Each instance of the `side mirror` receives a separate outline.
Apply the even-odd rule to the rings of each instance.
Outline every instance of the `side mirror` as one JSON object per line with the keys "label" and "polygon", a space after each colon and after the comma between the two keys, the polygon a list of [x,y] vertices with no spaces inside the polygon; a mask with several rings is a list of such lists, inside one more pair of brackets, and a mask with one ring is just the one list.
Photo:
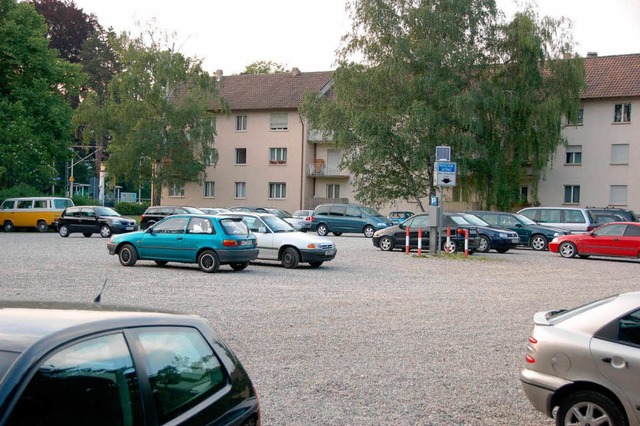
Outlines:
{"label": "side mirror", "polygon": [[265,233],[267,232],[266,227],[259,227],[257,232],[261,233]]}
{"label": "side mirror", "polygon": [[522,228],[523,226],[522,224],[518,223],[514,226],[517,228]]}
{"label": "side mirror", "polygon": [[154,231],[153,227],[148,227],[150,228],[147,228],[146,232],[150,233],[148,234],[153,234],[154,232]]}

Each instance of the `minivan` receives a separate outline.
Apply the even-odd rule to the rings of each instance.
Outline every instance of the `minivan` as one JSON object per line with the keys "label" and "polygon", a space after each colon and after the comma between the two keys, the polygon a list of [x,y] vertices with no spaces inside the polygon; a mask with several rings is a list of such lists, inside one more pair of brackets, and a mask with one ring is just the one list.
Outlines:
{"label": "minivan", "polygon": [[313,214],[311,230],[315,230],[320,236],[324,236],[331,232],[337,236],[347,233],[363,233],[367,238],[371,238],[376,231],[394,225],[390,221],[377,211],[371,208],[357,204],[345,203],[330,203],[328,204],[322,204],[316,207]]}
{"label": "minivan", "polygon": [[596,228],[598,223],[597,219],[594,213],[587,209],[575,207],[529,207],[521,210],[518,213],[523,215],[539,224],[559,228],[574,233],[586,233]]}
{"label": "minivan", "polygon": [[64,210],[68,207],[73,207],[74,203],[70,198],[54,197],[19,197],[6,199],[0,206],[0,222],[6,232],[11,232],[21,227],[28,228],[35,228],[40,232],[46,232],[51,228],[56,228],[58,220]]}

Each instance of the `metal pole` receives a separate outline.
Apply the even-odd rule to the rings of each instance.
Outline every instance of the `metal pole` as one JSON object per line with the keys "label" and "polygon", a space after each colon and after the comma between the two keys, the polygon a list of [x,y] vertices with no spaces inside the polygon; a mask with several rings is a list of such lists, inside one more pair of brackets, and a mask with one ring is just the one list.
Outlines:
{"label": "metal pole", "polygon": [[440,197],[438,213],[439,216],[438,221],[439,225],[438,230],[438,245],[437,252],[440,253],[442,244],[442,232],[444,228],[443,213],[443,202],[444,198],[443,191],[443,187],[441,184],[439,187]]}

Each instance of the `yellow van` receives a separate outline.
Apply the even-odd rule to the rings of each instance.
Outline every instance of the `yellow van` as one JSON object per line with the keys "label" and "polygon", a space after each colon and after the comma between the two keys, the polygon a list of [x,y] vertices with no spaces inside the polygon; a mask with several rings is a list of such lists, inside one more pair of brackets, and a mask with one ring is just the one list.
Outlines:
{"label": "yellow van", "polygon": [[0,222],[6,232],[14,231],[19,227],[31,228],[35,227],[39,232],[47,232],[51,226],[55,228],[58,219],[65,208],[74,206],[73,202],[70,198],[54,197],[22,197],[18,198],[10,198],[4,201],[0,207]]}

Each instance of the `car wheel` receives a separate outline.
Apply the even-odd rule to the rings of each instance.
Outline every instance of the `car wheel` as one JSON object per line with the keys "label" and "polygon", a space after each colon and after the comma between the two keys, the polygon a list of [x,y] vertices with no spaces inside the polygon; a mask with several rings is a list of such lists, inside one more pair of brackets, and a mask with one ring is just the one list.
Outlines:
{"label": "car wheel", "polygon": [[216,272],[219,268],[220,265],[219,260],[215,252],[211,250],[204,250],[198,257],[198,265],[200,269],[204,272],[211,273]]}
{"label": "car wheel", "polygon": [[539,235],[535,235],[531,238],[531,242],[530,244],[531,248],[537,251],[542,251],[547,250],[548,244],[547,238],[545,236],[541,235],[537,234]]}
{"label": "car wheel", "polygon": [[104,238],[107,238],[111,236],[112,232],[109,226],[105,224],[103,224],[100,228],[100,232],[99,230],[100,235]]}
{"label": "car wheel", "polygon": [[369,225],[365,227],[363,231],[364,232],[364,236],[368,238],[372,238],[375,232],[375,229],[371,226]]}
{"label": "car wheel", "polygon": [[344,233],[341,232],[333,232],[334,236],[340,236]]}
{"label": "car wheel", "polygon": [[562,257],[568,258],[572,258],[576,256],[577,252],[576,247],[573,243],[569,242],[564,242],[562,243],[561,243],[558,250]]}
{"label": "car wheel", "polygon": [[49,227],[47,223],[45,221],[41,220],[40,222],[39,220],[36,227],[38,231],[44,233],[49,231]]}
{"label": "car wheel", "polygon": [[379,246],[382,251],[392,251],[394,247],[394,245],[393,241],[390,237],[386,236],[383,236],[379,241]]}
{"label": "car wheel", "polygon": [[13,223],[14,222],[8,221],[7,220],[4,224],[4,228],[5,232],[13,232],[17,229],[16,228]]}
{"label": "car wheel", "polygon": [[156,260],[155,263],[160,266],[164,266],[168,264],[168,261]]}
{"label": "car wheel", "polygon": [[59,235],[62,237],[68,237],[70,234],[68,227],[65,225],[60,225],[58,229]]}
{"label": "car wheel", "polygon": [[488,237],[484,235],[481,235],[480,238],[479,246],[477,249],[478,252],[485,253],[489,252],[491,248],[491,243]]}
{"label": "car wheel", "polygon": [[324,224],[319,224],[317,227],[316,231],[318,235],[322,236],[326,236],[328,233],[329,232],[327,226]]}
{"label": "car wheel", "polygon": [[118,254],[119,254],[119,258],[120,262],[123,266],[134,266],[137,261],[138,257],[137,251],[133,245],[129,244],[125,244],[120,250]]}
{"label": "car wheel", "polygon": [[507,252],[508,252],[509,249],[506,249],[503,248],[495,250],[499,253],[503,254]]}
{"label": "car wheel", "polygon": [[453,254],[457,253],[458,249],[457,244],[453,241],[451,240],[448,245],[446,240],[447,239],[445,239],[442,244],[442,250],[447,253],[452,254]]}
{"label": "car wheel", "polygon": [[309,263],[312,268],[317,268],[319,267],[324,263],[321,261],[317,262],[311,262]]}
{"label": "car wheel", "polygon": [[575,425],[590,425],[602,424],[628,426],[628,421],[621,408],[608,397],[603,394],[591,391],[580,391],[565,398],[560,404],[556,417],[556,425],[560,426]]}
{"label": "car wheel", "polygon": [[85,232],[83,233],[84,237],[90,238],[92,235],[93,234],[89,232]]}
{"label": "car wheel", "polygon": [[299,255],[297,251],[290,247],[285,249],[282,255],[281,261],[282,265],[286,268],[294,268],[298,265],[299,261]]}
{"label": "car wheel", "polygon": [[236,271],[240,271],[245,269],[248,267],[249,263],[250,262],[239,262],[237,263],[230,263],[231,268]]}

